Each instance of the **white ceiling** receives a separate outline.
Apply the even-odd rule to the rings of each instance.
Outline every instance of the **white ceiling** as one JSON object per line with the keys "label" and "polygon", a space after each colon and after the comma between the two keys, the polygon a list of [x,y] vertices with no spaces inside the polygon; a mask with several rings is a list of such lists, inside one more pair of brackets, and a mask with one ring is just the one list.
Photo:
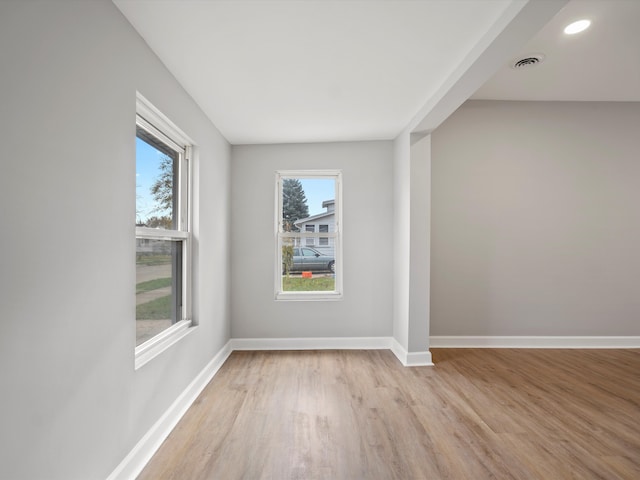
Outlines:
{"label": "white ceiling", "polygon": [[[511,61],[507,62],[490,80],[473,95],[474,99],[579,101],[640,101],[640,0],[572,0],[510,60],[541,53],[545,55],[544,61],[533,67],[518,70],[511,68]],[[572,36],[563,34],[564,26],[583,17],[592,21],[590,28],[583,32]]]}
{"label": "white ceiling", "polygon": [[[241,144],[383,139],[394,138],[448,91],[498,42],[493,40],[502,34],[502,44],[510,42],[509,56],[514,54],[567,0],[505,0],[181,0],[113,0],[117,6],[231,144]],[[557,83],[574,86],[566,91],[576,95],[577,87],[595,96],[604,79],[626,68],[632,78],[624,81],[628,88],[616,90],[622,99],[638,100],[638,34],[630,29],[638,22],[640,0],[573,0],[524,51],[533,48],[546,54],[547,60],[534,70],[512,71],[507,67],[481,89],[475,98],[501,98],[528,99],[536,91],[538,95],[548,95]],[[570,41],[559,36],[556,27],[575,14],[573,4],[589,7],[594,24],[591,30]],[[623,45],[628,66],[617,64],[610,53],[603,58],[589,58],[589,50],[602,55],[616,39],[609,22],[624,24]],[[502,47],[499,62],[485,62],[484,72],[467,82],[465,96],[450,103],[455,106],[472,94],[507,58]],[[524,22],[512,20],[526,10],[532,19],[523,29],[513,27]],[[529,13],[545,2],[547,14]],[[574,62],[558,61],[568,55]],[[597,65],[605,60],[605,72]],[[598,37],[581,47],[592,35]],[[606,39],[607,47],[599,45]]]}

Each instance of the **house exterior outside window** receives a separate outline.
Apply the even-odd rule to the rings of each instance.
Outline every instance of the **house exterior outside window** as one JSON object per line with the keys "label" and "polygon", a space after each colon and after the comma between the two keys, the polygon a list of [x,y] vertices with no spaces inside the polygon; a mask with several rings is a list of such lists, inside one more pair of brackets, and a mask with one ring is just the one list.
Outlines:
{"label": "house exterior outside window", "polygon": [[[326,211],[322,213],[301,219],[295,222],[295,226],[299,228],[300,231],[326,233],[335,233],[335,199],[328,199],[322,202],[322,206]],[[335,255],[335,238],[329,236],[325,237],[319,237],[317,243],[306,243],[313,246],[324,254],[332,256]],[[310,240],[315,241],[315,239]]]}

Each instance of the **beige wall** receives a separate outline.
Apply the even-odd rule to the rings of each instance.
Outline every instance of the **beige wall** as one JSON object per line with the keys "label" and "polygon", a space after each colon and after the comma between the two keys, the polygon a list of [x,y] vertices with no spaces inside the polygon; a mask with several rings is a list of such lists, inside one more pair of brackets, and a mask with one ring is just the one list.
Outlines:
{"label": "beige wall", "polygon": [[432,134],[432,218],[431,335],[640,335],[640,187],[640,103],[556,103],[476,101],[466,103]]}

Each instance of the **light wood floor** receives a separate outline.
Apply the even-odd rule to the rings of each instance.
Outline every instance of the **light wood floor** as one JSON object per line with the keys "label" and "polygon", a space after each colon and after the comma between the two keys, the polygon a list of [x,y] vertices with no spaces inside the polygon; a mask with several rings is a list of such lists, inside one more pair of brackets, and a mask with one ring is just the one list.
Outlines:
{"label": "light wood floor", "polygon": [[404,479],[640,479],[640,350],[567,350],[433,349],[435,367],[404,368],[389,351],[234,352],[143,471],[139,479],[223,480],[244,479]]}

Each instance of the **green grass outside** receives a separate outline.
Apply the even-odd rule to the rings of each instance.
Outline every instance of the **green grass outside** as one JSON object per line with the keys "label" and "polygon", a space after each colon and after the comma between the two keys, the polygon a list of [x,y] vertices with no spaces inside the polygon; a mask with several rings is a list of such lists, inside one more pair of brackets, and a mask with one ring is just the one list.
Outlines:
{"label": "green grass outside", "polygon": [[139,265],[148,265],[146,266],[169,264],[171,261],[171,255],[138,255],[136,259],[136,264]]}
{"label": "green grass outside", "polygon": [[170,278],[160,278],[136,284],[136,294],[154,290],[166,287],[170,287],[172,283],[172,279]]}
{"label": "green grass outside", "polygon": [[335,278],[331,277],[319,277],[307,278],[282,276],[283,290],[284,292],[291,291],[335,291]]}
{"label": "green grass outside", "polygon": [[136,320],[148,320],[171,319],[171,295],[167,295],[143,304],[137,305],[136,310]]}

